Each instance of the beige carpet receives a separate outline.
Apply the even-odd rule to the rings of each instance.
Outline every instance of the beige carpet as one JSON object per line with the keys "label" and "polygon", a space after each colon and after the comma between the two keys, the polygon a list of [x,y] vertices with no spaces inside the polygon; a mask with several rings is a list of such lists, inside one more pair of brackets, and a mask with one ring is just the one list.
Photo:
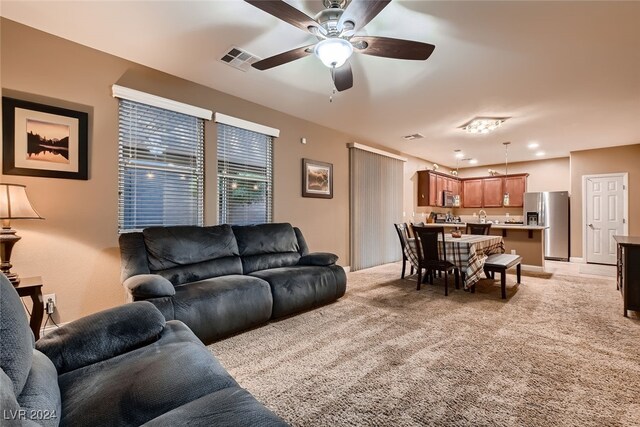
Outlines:
{"label": "beige carpet", "polygon": [[525,284],[515,288],[513,275],[508,277],[508,300],[501,300],[499,286],[484,280],[475,295],[457,289],[444,298],[442,285],[427,286],[416,292],[414,279],[399,280],[399,263],[353,273],[349,273],[347,295],[334,304],[262,327],[214,344],[209,347],[239,383],[289,423],[304,426],[408,426],[415,425],[466,426],[624,426],[640,425],[640,320],[636,314],[629,318],[622,317],[622,302],[612,278],[554,274],[552,278],[524,277]]}

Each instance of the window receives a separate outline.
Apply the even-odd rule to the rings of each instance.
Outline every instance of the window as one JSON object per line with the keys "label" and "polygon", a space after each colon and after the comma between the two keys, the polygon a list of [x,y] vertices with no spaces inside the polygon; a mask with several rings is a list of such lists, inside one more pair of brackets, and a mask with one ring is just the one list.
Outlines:
{"label": "window", "polygon": [[218,142],[217,146],[218,166],[219,222],[239,225],[272,222],[272,208],[273,190],[272,186],[273,142],[272,136],[219,122],[217,113],[215,118],[218,122]]}
{"label": "window", "polygon": [[120,98],[119,105],[119,232],[138,230],[151,226],[190,225],[203,225],[203,218],[204,122],[202,118]]}

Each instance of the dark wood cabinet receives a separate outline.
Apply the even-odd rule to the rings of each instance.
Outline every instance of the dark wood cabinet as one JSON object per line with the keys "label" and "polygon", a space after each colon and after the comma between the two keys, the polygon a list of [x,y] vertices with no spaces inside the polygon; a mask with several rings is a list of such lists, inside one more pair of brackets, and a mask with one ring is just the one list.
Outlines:
{"label": "dark wood cabinet", "polygon": [[469,179],[462,181],[462,188],[463,202],[462,204],[464,208],[478,208],[482,207],[483,199],[483,179]]}
{"label": "dark wood cabinet", "polygon": [[431,177],[428,171],[418,171],[418,183],[417,206],[431,206],[430,201],[430,197],[429,193],[430,187],[430,179]]}
{"label": "dark wood cabinet", "polygon": [[438,201],[437,182],[437,178],[436,174],[428,173],[429,179],[429,206],[438,206]]}
{"label": "dark wood cabinet", "polygon": [[499,177],[492,178],[486,178],[482,179],[483,207],[502,207],[503,201],[503,178]]}
{"label": "dark wood cabinet", "polygon": [[626,318],[628,310],[640,311],[640,237],[626,236],[615,236],[613,237],[617,244],[617,286],[621,293],[623,301],[623,314]]}
{"label": "dark wood cabinet", "polygon": [[524,198],[523,196],[526,191],[527,175],[518,175],[516,176],[508,176],[504,178],[504,191],[509,194],[509,207],[523,207]]}

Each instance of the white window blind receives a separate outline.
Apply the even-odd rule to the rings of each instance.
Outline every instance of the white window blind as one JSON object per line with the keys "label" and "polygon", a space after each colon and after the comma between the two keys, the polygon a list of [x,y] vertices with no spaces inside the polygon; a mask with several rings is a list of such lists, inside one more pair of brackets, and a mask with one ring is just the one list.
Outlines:
{"label": "white window blind", "polygon": [[138,230],[151,226],[188,225],[203,225],[203,216],[204,124],[203,119],[188,115],[120,98],[119,103],[119,232]]}
{"label": "white window blind", "polygon": [[218,122],[218,142],[217,146],[218,170],[219,222],[239,225],[272,222],[272,205],[273,191],[272,186],[273,140],[271,136]]}

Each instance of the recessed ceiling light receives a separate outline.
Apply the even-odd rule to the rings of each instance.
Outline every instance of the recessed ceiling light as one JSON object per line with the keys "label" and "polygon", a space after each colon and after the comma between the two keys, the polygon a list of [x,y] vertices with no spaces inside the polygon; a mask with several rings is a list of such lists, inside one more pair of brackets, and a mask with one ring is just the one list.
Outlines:
{"label": "recessed ceiling light", "polygon": [[476,117],[465,124],[459,127],[469,133],[478,134],[485,134],[490,132],[498,128],[502,123],[508,119],[508,117]]}
{"label": "recessed ceiling light", "polygon": [[470,159],[469,162],[471,164],[477,164],[478,162],[478,160],[476,159]]}
{"label": "recessed ceiling light", "polygon": [[545,152],[543,151],[539,151],[534,154],[539,157],[546,155],[545,154]]}
{"label": "recessed ceiling light", "polygon": [[461,159],[465,156],[464,155],[461,150],[457,149],[458,150],[454,150],[455,154],[455,157],[459,159]]}
{"label": "recessed ceiling light", "polygon": [[528,144],[528,148],[530,149],[534,149],[539,147],[539,143],[535,142],[531,142],[533,143]]}

